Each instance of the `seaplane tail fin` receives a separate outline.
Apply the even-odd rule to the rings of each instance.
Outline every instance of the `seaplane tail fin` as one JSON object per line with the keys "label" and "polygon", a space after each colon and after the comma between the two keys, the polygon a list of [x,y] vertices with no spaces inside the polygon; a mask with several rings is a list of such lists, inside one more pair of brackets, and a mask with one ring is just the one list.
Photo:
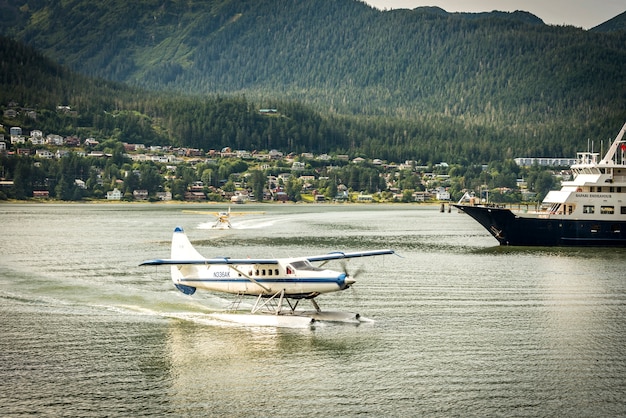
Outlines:
{"label": "seaplane tail fin", "polygon": [[172,238],[171,251],[171,260],[203,260],[205,259],[193,246],[189,240],[182,227],[176,227],[173,234]]}
{"label": "seaplane tail fin", "polygon": [[[205,259],[193,246],[186,235],[182,227],[176,227],[172,236],[171,255],[171,260],[175,262],[175,260],[203,260]],[[176,288],[185,294],[190,295],[194,294],[197,289],[194,287],[185,285],[180,283],[187,276],[194,275],[199,267],[192,265],[170,265],[172,280]]]}

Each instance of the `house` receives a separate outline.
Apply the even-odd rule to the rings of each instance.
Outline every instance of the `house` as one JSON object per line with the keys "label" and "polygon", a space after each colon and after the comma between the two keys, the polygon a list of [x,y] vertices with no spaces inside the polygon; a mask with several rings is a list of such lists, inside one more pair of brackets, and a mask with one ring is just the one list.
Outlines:
{"label": "house", "polygon": [[203,192],[193,191],[187,191],[189,192],[185,192],[185,197],[184,195],[185,200],[192,201],[201,201],[206,200],[206,196]]}
{"label": "house", "polygon": [[33,190],[33,198],[49,198],[49,191],[47,190]]}
{"label": "house", "polygon": [[54,157],[54,154],[51,152],[47,150],[43,149],[40,149],[36,150],[35,156],[39,158],[50,159]]}
{"label": "house", "polygon": [[450,200],[450,194],[445,188],[441,187],[440,187],[435,190],[435,195],[437,200]]}
{"label": "house", "polygon": [[119,189],[115,188],[113,189],[115,190],[107,192],[107,200],[121,200],[122,198],[122,193]]}
{"label": "house", "polygon": [[47,135],[46,140],[45,139],[46,144],[60,146],[64,144],[64,139],[62,136],[55,134],[51,134]]}
{"label": "house", "polygon": [[65,139],[65,145],[69,146],[76,147],[80,146],[80,138],[79,138],[75,136],[70,136],[66,138]]}
{"label": "house", "polygon": [[277,201],[284,202],[288,201],[288,195],[284,192],[277,192],[276,194],[275,192],[274,200]]}
{"label": "house", "polygon": [[430,199],[430,194],[427,192],[419,191],[412,193],[412,195],[413,201],[418,202],[424,202],[429,199]]}
{"label": "house", "polygon": [[140,189],[138,190],[134,190],[133,193],[133,198],[136,200],[147,200],[148,198],[148,191],[144,189]]}
{"label": "house", "polygon": [[171,192],[167,191],[168,192],[157,192],[156,194],[157,198],[161,200],[162,201],[170,201],[172,200],[172,196]]}
{"label": "house", "polygon": [[271,149],[268,153],[271,159],[279,159],[283,157],[283,153],[275,149]]}

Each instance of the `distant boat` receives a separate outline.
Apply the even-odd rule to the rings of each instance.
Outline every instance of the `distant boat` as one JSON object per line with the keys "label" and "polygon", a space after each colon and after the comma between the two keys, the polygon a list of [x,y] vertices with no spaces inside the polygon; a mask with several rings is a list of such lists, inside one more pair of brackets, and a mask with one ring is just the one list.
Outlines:
{"label": "distant boat", "polygon": [[602,160],[598,161],[599,153],[589,152],[578,152],[576,163],[572,165],[573,179],[562,183],[561,190],[550,191],[544,199],[539,210],[523,212],[487,204],[455,204],[454,206],[471,216],[496,238],[501,245],[538,246],[593,246],[626,247],[626,143],[623,139],[626,129],[625,123]]}

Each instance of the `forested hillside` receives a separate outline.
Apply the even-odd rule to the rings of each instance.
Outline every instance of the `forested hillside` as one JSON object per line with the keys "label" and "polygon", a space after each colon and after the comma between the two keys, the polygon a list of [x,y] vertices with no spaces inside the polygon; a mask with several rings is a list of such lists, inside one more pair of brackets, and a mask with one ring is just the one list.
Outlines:
{"label": "forested hillside", "polygon": [[[258,103],[241,96],[212,96],[205,97],[152,93],[110,82],[77,75],[42,56],[31,48],[9,39],[0,37],[0,54],[13,56],[13,60],[0,62],[0,111],[12,107],[35,110],[37,116],[33,119],[22,111],[14,118],[4,117],[2,123],[7,126],[20,126],[25,130],[38,129],[42,132],[136,143],[194,147],[206,150],[227,147],[235,149],[262,150],[277,149],[288,152],[340,153],[399,162],[411,159],[423,164],[445,161],[467,165],[508,159],[520,156],[572,156],[586,145],[587,138],[603,140],[613,136],[621,120],[606,125],[589,123],[583,130],[561,123],[527,126],[470,125],[460,118],[437,115],[416,119],[340,115],[316,110],[293,100],[268,100]],[[58,105],[70,106],[73,111],[69,113],[56,111]],[[262,114],[258,111],[264,107],[278,110],[275,114]]]}
{"label": "forested hillside", "polygon": [[212,0],[203,2],[146,0],[140,2],[71,0],[60,2],[52,0],[6,0],[3,33],[38,48],[53,59],[87,75],[134,84],[153,90],[167,90],[195,94],[243,94],[256,100],[266,97],[296,99],[326,112],[418,118],[439,115],[459,117],[471,124],[490,125],[553,123],[556,118],[575,125],[617,114],[622,118],[626,100],[626,32],[593,32],[571,27],[549,26],[527,13],[450,14],[436,7],[381,12],[355,0],[279,0]]}
{"label": "forested hillside", "polygon": [[[451,14],[435,7],[381,12],[355,0],[311,0],[273,1],[216,0],[199,2],[160,0],[94,2],[82,0],[6,0],[0,4],[2,33],[41,50],[49,59],[27,52],[23,45],[4,42],[0,107],[12,102],[41,109],[37,128],[64,134],[91,135],[133,142],[177,144],[207,149],[234,148],[347,153],[391,160],[487,162],[520,156],[572,156],[586,145],[587,139],[604,140],[613,136],[626,117],[626,32],[604,28],[606,32],[545,25],[536,17],[524,12],[507,13]],[[60,104],[70,105],[78,114],[72,117],[49,110]],[[259,115],[259,108],[277,108],[276,116]],[[25,119],[14,121],[27,129],[36,123]],[[87,77],[70,72],[54,63],[60,62]],[[616,28],[625,17],[619,16],[609,22]],[[103,80],[128,83],[133,88]]]}

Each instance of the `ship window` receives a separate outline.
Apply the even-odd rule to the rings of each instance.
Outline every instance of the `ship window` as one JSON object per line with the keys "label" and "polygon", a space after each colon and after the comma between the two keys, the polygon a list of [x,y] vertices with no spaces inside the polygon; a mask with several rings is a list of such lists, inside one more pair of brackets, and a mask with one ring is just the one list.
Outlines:
{"label": "ship window", "polygon": [[620,212],[622,215],[626,214],[626,206],[621,206],[620,211]]}
{"label": "ship window", "polygon": [[611,215],[614,214],[614,206],[601,206],[601,214],[607,214]]}
{"label": "ship window", "polygon": [[614,193],[615,192],[615,188],[613,187],[609,187],[609,192]]}
{"label": "ship window", "polygon": [[612,224],[611,227],[612,232],[615,233],[619,233],[621,232],[621,228],[619,224]]}
{"label": "ship window", "polygon": [[596,224],[591,226],[591,232],[595,233],[599,231],[600,229],[600,225],[598,224]]}
{"label": "ship window", "polygon": [[594,206],[592,205],[584,205],[583,208],[583,213],[588,214],[593,214],[594,212]]}

